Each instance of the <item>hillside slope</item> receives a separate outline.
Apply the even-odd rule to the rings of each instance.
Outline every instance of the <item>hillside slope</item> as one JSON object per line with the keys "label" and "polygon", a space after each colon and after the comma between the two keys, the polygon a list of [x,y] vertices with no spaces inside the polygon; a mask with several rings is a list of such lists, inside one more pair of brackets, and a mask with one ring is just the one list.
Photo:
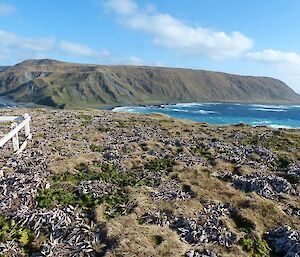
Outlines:
{"label": "hillside slope", "polygon": [[8,66],[0,66],[0,71],[2,71],[10,67]]}
{"label": "hillside slope", "polygon": [[[0,256],[14,256],[131,257],[252,257],[298,257],[300,241],[300,129],[284,129],[280,130],[264,127],[253,127],[241,124],[234,126],[217,126],[172,119],[157,114],[143,115],[94,110],[52,110],[40,108],[30,110],[32,137],[23,153],[14,155],[12,141],[8,142],[0,152],[0,166],[3,174],[0,180]],[[29,109],[0,109],[0,115],[19,116],[29,111]],[[10,130],[8,124],[0,123],[0,131]]]}
{"label": "hillside slope", "polygon": [[184,102],[207,101],[271,103],[300,103],[300,97],[284,83],[274,78],[241,76],[209,71],[169,68],[125,66],[109,66],[74,64],[44,59],[46,60],[28,60],[0,72],[0,95],[10,96],[17,101],[26,101],[53,106],[64,106],[68,107],[137,104],[161,103],[170,102]]}

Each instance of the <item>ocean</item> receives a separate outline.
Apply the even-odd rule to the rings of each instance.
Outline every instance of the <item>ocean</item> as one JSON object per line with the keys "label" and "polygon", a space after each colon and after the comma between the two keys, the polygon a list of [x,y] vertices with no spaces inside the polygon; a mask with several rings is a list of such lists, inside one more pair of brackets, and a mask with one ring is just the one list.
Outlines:
{"label": "ocean", "polygon": [[242,104],[208,103],[181,103],[177,104],[160,105],[146,106],[133,106],[117,107],[112,110],[118,112],[141,113],[145,114],[152,113],[159,113],[167,115],[171,117],[182,119],[186,119],[198,122],[204,122],[217,125],[227,125],[243,123],[255,126],[269,126],[275,128],[300,128],[300,105],[274,105]]}

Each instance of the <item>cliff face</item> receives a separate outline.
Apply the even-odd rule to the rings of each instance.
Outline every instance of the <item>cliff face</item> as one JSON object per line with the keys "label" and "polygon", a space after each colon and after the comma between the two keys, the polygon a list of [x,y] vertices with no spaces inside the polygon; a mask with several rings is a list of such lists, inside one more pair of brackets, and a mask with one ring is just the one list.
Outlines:
{"label": "cliff face", "polygon": [[272,78],[231,75],[223,73],[197,70],[150,67],[85,65],[59,62],[52,60],[28,60],[0,72],[0,95],[10,96],[17,101],[28,101],[51,106],[58,106],[77,107],[131,104],[141,104],[175,102],[217,101],[228,102],[283,103],[300,103],[300,96],[282,82]]}

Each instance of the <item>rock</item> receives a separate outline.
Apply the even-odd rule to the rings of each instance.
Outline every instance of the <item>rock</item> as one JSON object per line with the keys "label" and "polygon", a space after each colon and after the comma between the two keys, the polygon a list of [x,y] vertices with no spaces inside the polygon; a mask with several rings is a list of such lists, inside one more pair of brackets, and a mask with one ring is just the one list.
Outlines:
{"label": "rock", "polygon": [[291,180],[295,183],[299,183],[300,181],[300,162],[295,162],[291,164],[287,167],[286,172],[286,174],[289,180]]}
{"label": "rock", "polygon": [[176,217],[169,213],[162,212],[148,213],[142,216],[142,220],[144,223],[155,224],[163,227],[167,226],[175,230],[180,236],[182,241],[194,245],[199,245],[209,243],[217,243],[223,245],[227,247],[231,247],[235,243],[237,239],[236,235],[227,228],[223,223],[222,218],[233,215],[234,211],[231,205],[217,204],[213,203],[209,203],[204,206],[204,210],[200,212],[197,219],[192,219],[182,218]]}
{"label": "rock", "polygon": [[194,193],[190,190],[183,190],[177,180],[173,180],[159,186],[156,190],[156,191],[151,193],[151,198],[155,201],[159,201],[163,200],[166,201],[177,200],[181,200],[188,199],[194,197]]}
{"label": "rock", "polygon": [[199,250],[192,250],[188,252],[185,255],[185,257],[217,257],[217,255],[213,252],[209,250],[197,251]]}
{"label": "rock", "polygon": [[290,206],[284,210],[287,214],[295,216],[300,218],[300,208],[294,207],[295,206]]}
{"label": "rock", "polygon": [[266,233],[266,238],[270,246],[276,254],[279,254],[280,256],[287,257],[299,257],[300,255],[300,231],[293,230],[289,227],[285,226],[286,227],[281,227]]}
{"label": "rock", "polygon": [[230,176],[234,187],[239,189],[245,192],[255,192],[261,196],[270,199],[278,198],[282,193],[298,196],[299,192],[285,179],[281,177],[274,175],[270,175],[266,176],[259,173],[254,173],[240,176],[238,175],[234,175],[228,176],[226,173],[227,180]]}

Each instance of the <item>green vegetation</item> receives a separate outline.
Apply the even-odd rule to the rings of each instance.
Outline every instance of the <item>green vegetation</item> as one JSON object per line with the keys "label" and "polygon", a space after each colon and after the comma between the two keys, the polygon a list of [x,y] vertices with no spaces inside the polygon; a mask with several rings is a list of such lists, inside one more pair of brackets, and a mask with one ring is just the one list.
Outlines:
{"label": "green vegetation", "polygon": [[159,120],[160,125],[161,124],[164,123],[170,123],[173,121],[170,119],[163,119]]}
{"label": "green vegetation", "polygon": [[125,204],[127,204],[129,197],[129,191],[125,190],[117,189],[110,194],[105,194],[100,197],[95,197],[91,194],[83,195],[78,195],[75,191],[69,192],[61,188],[54,189],[47,189],[42,191],[37,199],[40,207],[53,208],[57,204],[64,206],[68,205],[79,206],[88,212],[93,210],[95,206],[96,206],[102,203],[106,204],[108,208],[107,209],[110,214],[107,216],[113,217],[121,215],[124,211],[122,207]]}
{"label": "green vegetation", "polygon": [[1,126],[8,126],[6,127],[11,126],[12,123],[10,122],[3,122],[2,121]]}
{"label": "green vegetation", "polygon": [[158,172],[162,170],[164,170],[169,171],[172,166],[173,166],[175,161],[171,158],[165,157],[166,158],[152,160],[147,164],[145,166],[146,169],[152,172]]}
{"label": "green vegetation", "polygon": [[92,145],[91,143],[90,148],[93,152],[102,152],[106,149],[104,147],[93,144]]}
{"label": "green vegetation", "polygon": [[[96,168],[100,168],[100,172],[91,171],[87,165],[83,163],[76,166],[77,173],[73,174],[69,173],[59,174],[53,177],[54,184],[50,189],[42,190],[37,198],[40,207],[53,208],[56,204],[64,206],[67,205],[80,206],[87,211],[92,211],[97,204],[105,203],[110,217],[114,217],[124,213],[124,207],[128,202],[130,193],[132,188],[143,186],[151,186],[155,182],[146,177],[139,179],[137,174],[132,173],[118,172],[116,165],[104,164],[95,161],[92,165]],[[76,185],[83,181],[90,181],[92,180],[96,180],[111,184],[112,188],[111,192],[104,194],[99,197],[95,197],[91,194],[79,195],[76,189]]]}
{"label": "green vegetation", "polygon": [[273,170],[278,171],[285,171],[288,166],[289,165],[294,161],[287,156],[285,155],[280,155],[272,162],[271,166],[272,165]]}
{"label": "green vegetation", "polygon": [[88,125],[92,123],[92,116],[90,115],[79,115],[78,118],[83,120],[82,125]]}
{"label": "green vegetation", "polygon": [[266,241],[265,241],[261,239],[256,239],[255,237],[251,236],[247,236],[239,241],[239,243],[244,251],[248,252],[250,257],[270,257],[270,254],[271,250]]}
{"label": "green vegetation", "polygon": [[126,128],[128,125],[128,121],[118,120],[116,120],[117,124],[116,127],[119,128]]}
{"label": "green vegetation", "polygon": [[31,247],[32,242],[34,241],[35,237],[34,233],[27,228],[25,228],[17,224],[14,220],[10,220],[6,217],[0,215],[0,242],[15,241],[20,243],[23,248],[23,252],[28,252]]}
{"label": "green vegetation", "polygon": [[208,150],[201,147],[195,147],[197,148],[193,148],[192,151],[196,154],[198,154],[204,156],[207,160],[211,160],[215,158],[213,158],[214,154],[214,151],[212,150]]}
{"label": "green vegetation", "polygon": [[242,144],[247,145],[253,145],[263,147],[271,150],[280,151],[286,151],[291,148],[296,148],[300,147],[299,138],[294,138],[294,136],[285,134],[283,133],[279,133],[275,131],[272,135],[262,135],[256,134],[251,136],[249,135],[241,141]]}

